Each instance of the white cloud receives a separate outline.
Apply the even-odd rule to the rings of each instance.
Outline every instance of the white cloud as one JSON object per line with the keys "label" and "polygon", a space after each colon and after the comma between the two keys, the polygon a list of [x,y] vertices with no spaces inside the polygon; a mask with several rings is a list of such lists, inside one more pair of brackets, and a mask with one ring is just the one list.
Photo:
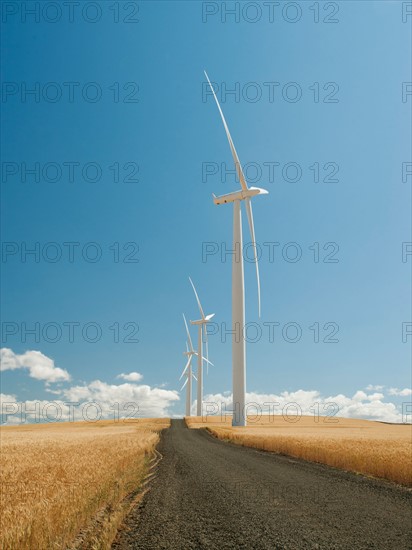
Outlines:
{"label": "white cloud", "polygon": [[48,383],[60,381],[70,381],[70,374],[65,370],[55,366],[54,361],[40,352],[32,350],[27,351],[23,354],[15,354],[11,349],[5,348],[1,348],[0,353],[0,370],[2,371],[20,369],[28,369],[30,377],[40,380],[44,380]]}
{"label": "white cloud", "polygon": [[389,395],[406,397],[411,396],[412,396],[412,389],[410,388],[405,388],[401,390],[400,390],[397,388],[390,388],[388,392],[390,394]]}
{"label": "white cloud", "polygon": [[[378,392],[368,394],[361,390],[357,391],[351,398],[341,394],[324,397],[318,390],[299,390],[292,392],[282,392],[278,394],[264,394],[251,392],[246,394],[246,402],[250,405],[249,414],[254,414],[257,410],[253,408],[252,403],[258,404],[261,408],[262,414],[282,414],[288,404],[296,403],[303,415],[313,415],[317,409],[316,403],[319,403],[319,414],[323,415],[335,413],[335,416],[350,418],[357,418],[393,422],[402,422],[402,413],[394,403],[383,401],[384,395]],[[217,415],[232,410],[232,394],[228,392],[216,394],[209,394],[204,397],[204,402],[217,403]],[[296,408],[289,404],[289,414],[293,414]],[[270,409],[268,404],[272,404]],[[325,408],[329,405],[329,409]]]}
{"label": "white cloud", "polygon": [[133,382],[137,382],[143,379],[143,375],[137,372],[133,372],[129,373],[123,373],[117,376],[117,378],[119,378],[123,379],[127,381]]}
{"label": "white cloud", "polygon": [[50,387],[46,387],[45,390],[46,392],[57,395],[61,395],[62,391],[61,389],[51,389]]}
{"label": "white cloud", "polygon": [[3,404],[8,403],[13,403],[16,401],[16,397],[15,395],[7,394],[0,393],[0,408]]}
{"label": "white cloud", "polygon": [[383,385],[375,385],[369,384],[365,389],[368,391],[381,391],[385,388],[384,387]]}
{"label": "white cloud", "polygon": [[2,425],[17,425],[21,424],[21,419],[19,416],[11,415],[3,423],[2,421]]}
{"label": "white cloud", "polygon": [[127,404],[130,403],[138,407],[138,416],[155,417],[170,416],[168,409],[172,404],[180,399],[178,392],[174,390],[166,390],[159,388],[152,388],[147,385],[140,385],[132,383],[123,383],[118,385],[112,384],[108,384],[99,380],[94,380],[90,384],[74,386],[63,391],[63,395],[67,400],[77,402],[85,401],[89,402],[93,401],[99,403],[103,410],[109,410],[119,403],[119,411],[120,417],[125,416],[132,411],[132,405],[128,408]]}

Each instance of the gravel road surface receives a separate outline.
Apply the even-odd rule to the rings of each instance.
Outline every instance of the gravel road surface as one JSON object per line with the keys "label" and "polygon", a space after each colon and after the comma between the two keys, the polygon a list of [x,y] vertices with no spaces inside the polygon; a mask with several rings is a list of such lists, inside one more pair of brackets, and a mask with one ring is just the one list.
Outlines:
{"label": "gravel road surface", "polygon": [[156,468],[156,475],[149,485],[150,489],[141,502],[126,519],[112,547],[116,550],[135,549],[147,550],[170,549],[182,550],[221,549],[297,550],[318,549],[360,550],[365,549],[412,550],[412,491],[392,484],[341,471],[325,466],[225,443],[214,438],[204,430],[189,430],[183,420],[172,420],[171,428],[163,431],[158,450],[164,456]]}

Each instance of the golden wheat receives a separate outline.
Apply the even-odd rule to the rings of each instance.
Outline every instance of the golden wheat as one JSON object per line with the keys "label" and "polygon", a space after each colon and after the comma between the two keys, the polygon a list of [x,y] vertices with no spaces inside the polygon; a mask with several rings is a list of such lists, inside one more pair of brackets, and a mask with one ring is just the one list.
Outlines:
{"label": "golden wheat", "polygon": [[336,422],[330,422],[331,418],[319,417],[315,423],[315,417],[289,417],[289,421],[280,416],[263,417],[259,419],[251,418],[252,422],[245,428],[231,428],[231,418],[211,417],[204,418],[198,417],[185,418],[190,428],[207,428],[215,437],[238,444],[268,451],[285,454],[311,461],[319,462],[335,467],[390,480],[408,486],[412,485],[412,425],[392,424],[363,420],[336,418]]}
{"label": "golden wheat", "polygon": [[[158,441],[160,430],[169,426],[169,419],[140,419],[136,421],[110,421],[45,424],[1,428],[1,521],[0,548],[9,550],[66,548],[72,544],[76,547],[103,548],[108,546],[126,510],[123,504],[126,496],[137,489],[143,478],[149,457]],[[92,524],[97,522],[100,533],[97,537]]]}

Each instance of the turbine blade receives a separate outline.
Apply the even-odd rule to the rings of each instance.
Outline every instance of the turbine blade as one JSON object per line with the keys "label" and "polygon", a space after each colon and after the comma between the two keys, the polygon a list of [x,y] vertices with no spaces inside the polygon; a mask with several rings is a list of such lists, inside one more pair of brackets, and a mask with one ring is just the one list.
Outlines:
{"label": "turbine blade", "polygon": [[182,391],[186,385],[188,381],[188,379],[187,377],[183,385],[182,386],[180,391]]}
{"label": "turbine blade", "polygon": [[213,87],[205,70],[204,73],[206,77],[213,94],[215,100],[219,110],[229,143],[236,169],[240,182],[241,186],[243,190],[247,190],[248,188],[243,172],[236,150],[228,128],[224,115],[216,95]]}
{"label": "turbine blade", "polygon": [[197,378],[194,373],[192,373],[192,377],[197,381]]}
{"label": "turbine blade", "polygon": [[[214,364],[209,360],[203,356],[202,355],[202,360],[209,364],[209,365],[214,366]],[[198,352],[194,352],[194,355],[198,357]]]}
{"label": "turbine blade", "polygon": [[205,319],[205,317],[200,301],[195,287],[190,277],[189,276],[189,280],[191,284],[195,294],[198,305],[201,315],[202,319]]}
{"label": "turbine blade", "polygon": [[191,339],[190,334],[186,320],[184,313],[183,315],[182,313],[186,329],[188,339],[190,350],[191,351],[193,351],[193,347]]}
{"label": "turbine blade", "polygon": [[187,362],[179,379],[180,381],[181,379],[184,375],[191,362],[191,356],[190,356]]}
{"label": "turbine blade", "polygon": [[246,208],[248,220],[251,237],[255,263],[256,267],[257,286],[258,292],[258,307],[259,317],[260,319],[261,311],[260,285],[259,268],[257,254],[257,250],[255,236],[253,216],[252,207],[250,197],[245,198]]}

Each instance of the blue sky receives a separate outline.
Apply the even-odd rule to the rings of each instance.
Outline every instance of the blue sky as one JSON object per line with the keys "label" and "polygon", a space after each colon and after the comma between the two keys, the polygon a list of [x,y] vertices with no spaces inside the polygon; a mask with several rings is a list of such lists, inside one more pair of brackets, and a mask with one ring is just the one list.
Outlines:
{"label": "blue sky", "polygon": [[[56,367],[69,371],[72,385],[88,384],[94,380],[119,385],[118,374],[138,371],[149,388],[178,389],[185,339],[182,311],[191,319],[198,315],[188,276],[193,278],[206,311],[215,313],[218,333],[210,338],[210,358],[215,364],[205,382],[205,392],[214,395],[231,390],[231,337],[223,341],[221,323],[231,323],[231,258],[223,263],[220,252],[232,243],[232,209],[213,205],[211,193],[223,194],[238,187],[232,174],[223,182],[222,162],[233,169],[229,148],[213,98],[205,95],[204,67],[215,84],[241,161],[262,170],[256,185],[267,188],[270,195],[254,199],[256,237],[261,249],[262,319],[258,319],[254,265],[245,263],[247,322],[261,322],[262,339],[248,345],[248,389],[259,394],[317,390],[323,395],[351,395],[370,384],[403,389],[411,386],[411,337],[402,342],[402,323],[411,323],[411,255],[402,263],[402,242],[411,242],[410,213],[411,178],[402,183],[402,163],[411,162],[411,94],[402,101],[402,82],[411,82],[411,15],[402,20],[402,2],[371,1],[319,3],[319,23],[314,22],[313,2],[279,3],[272,23],[266,9],[253,24],[254,11],[244,12],[238,2],[239,18],[223,13],[224,5],[213,2],[118,2],[119,15],[105,1],[99,4],[101,13],[74,11],[72,23],[65,10],[54,24],[55,11],[41,1],[37,21],[15,1],[2,16],[2,304],[2,346],[20,355],[34,349],[53,359]],[[49,386],[24,369],[14,368],[2,373],[2,392],[20,399],[50,399]],[[41,330],[49,322],[63,330],[61,338],[29,336],[24,338],[24,324],[32,328],[37,322]],[[292,322],[302,330],[300,341],[293,343],[282,337],[282,328]],[[80,332],[90,322],[102,329],[99,341],[90,343]],[[337,343],[325,343],[325,322],[338,326]],[[283,257],[297,249],[287,243],[296,243],[302,259],[292,263]],[[204,243],[216,243],[217,253],[202,259]],[[78,323],[73,342],[69,342],[68,322]],[[39,243],[40,257],[21,254]],[[272,343],[265,323],[278,323]],[[37,166],[40,171],[39,181],[23,171]],[[183,399],[173,404],[172,414],[183,413]],[[73,263],[69,259],[67,242],[76,243]],[[335,263],[324,263],[325,255],[336,249]],[[319,323],[321,342],[314,343],[314,323]],[[138,325],[137,342],[124,342]],[[38,83],[39,97],[24,94]],[[205,164],[218,173],[204,179]],[[314,262],[314,243],[319,243],[320,261]],[[48,261],[57,249],[63,253],[59,261]],[[97,251],[102,255],[95,263],[86,259]],[[68,163],[73,163],[74,181],[70,181]],[[333,181],[322,181],[337,168]],[[274,182],[269,173],[270,162],[275,168]],[[293,182],[296,166],[301,179]],[[318,165],[320,182],[313,181]],[[244,225],[245,242],[251,240]],[[114,341],[118,325],[120,342]],[[114,181],[118,166],[120,182]]]}

